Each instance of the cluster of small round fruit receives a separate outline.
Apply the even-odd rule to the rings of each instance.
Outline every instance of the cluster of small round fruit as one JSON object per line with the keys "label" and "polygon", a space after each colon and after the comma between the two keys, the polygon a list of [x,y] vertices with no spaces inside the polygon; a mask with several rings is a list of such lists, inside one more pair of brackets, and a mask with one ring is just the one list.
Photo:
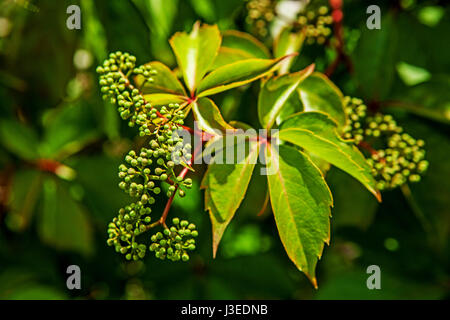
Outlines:
{"label": "cluster of small round fruit", "polygon": [[140,244],[136,242],[136,236],[137,236],[146,231],[151,221],[150,215],[151,211],[150,207],[145,207],[141,201],[138,201],[120,209],[118,214],[108,226],[108,233],[109,237],[106,243],[110,246],[114,246],[117,253],[118,252],[124,254],[127,260],[137,260],[145,257],[147,246],[144,244]]}
{"label": "cluster of small round fruit", "polygon": [[144,78],[144,82],[154,82],[153,78],[158,72],[147,65],[138,67],[135,67],[136,62],[136,58],[128,53],[117,52],[109,54],[109,58],[105,60],[102,66],[97,67],[97,72],[100,76],[99,81],[104,100],[109,100],[112,104],[117,104],[119,113],[122,119],[129,121],[129,126],[134,126],[138,119],[144,120],[152,118],[150,113],[153,108],[145,101],[139,90],[132,85],[128,79],[134,75],[142,75]]}
{"label": "cluster of small round fruit", "polygon": [[[408,134],[403,132],[403,128],[397,124],[391,115],[383,115],[379,112],[374,115],[367,115],[367,108],[360,99],[348,97],[344,98],[345,111],[348,117],[348,121],[343,130],[343,137],[347,139],[353,139],[358,146],[363,151],[369,151],[370,155],[367,161],[370,165],[379,190],[392,189],[402,185],[408,182],[418,182],[428,167],[428,162],[425,158],[424,141],[420,139],[416,140]],[[372,146],[378,146],[375,150]]]}
{"label": "cluster of small round fruit", "polygon": [[190,143],[185,143],[179,132],[183,127],[185,115],[180,105],[175,103],[155,108],[145,101],[144,96],[129,80],[132,75],[140,75],[144,77],[144,81],[152,82],[157,72],[147,65],[135,67],[136,58],[128,53],[115,52],[111,54],[107,60],[96,70],[100,75],[99,81],[104,98],[117,105],[121,118],[128,121],[129,126],[139,126],[139,136],[150,136],[149,144],[138,151],[131,150],[125,157],[125,162],[119,166],[119,187],[132,197],[137,198],[137,201],[119,210],[119,213],[108,226],[108,245],[115,247],[116,251],[124,254],[127,260],[137,260],[145,257],[147,246],[137,242],[136,237],[156,226],[161,225],[165,228],[164,233],[158,233],[151,238],[160,238],[159,234],[167,236],[166,242],[175,245],[171,250],[160,242],[160,252],[164,246],[168,251],[166,255],[172,260],[179,260],[186,261],[189,257],[185,251],[195,249],[195,240],[179,241],[179,237],[187,236],[189,232],[192,237],[198,235],[194,225],[190,224],[186,226],[183,220],[180,224],[180,228],[175,230],[167,229],[164,221],[160,220],[151,224],[151,206],[156,202],[156,198],[162,191],[162,183],[170,184],[166,193],[168,198],[178,195],[184,198],[187,189],[192,188],[192,180],[175,172],[175,166],[181,164],[188,165],[192,156]]}
{"label": "cluster of small round fruit", "polygon": [[[119,177],[123,180],[119,183],[119,187],[129,194],[132,197],[140,197],[140,201],[145,204],[152,204],[156,201],[151,195],[158,195],[161,191],[161,187],[155,183],[162,182],[166,182],[171,185],[167,194],[170,198],[174,191],[172,187],[178,189],[178,193],[182,198],[185,194],[185,191],[181,189],[181,185],[189,189],[192,185],[192,180],[189,178],[184,178],[176,174],[174,170],[175,162],[170,159],[170,151],[160,147],[156,140],[152,140],[150,143],[152,149],[142,148],[139,154],[132,150],[128,154],[125,159],[126,164],[119,165]],[[151,165],[156,164],[156,166]]]}
{"label": "cluster of small round fruit", "polygon": [[305,29],[306,43],[308,44],[312,44],[316,43],[321,44],[325,43],[326,40],[332,33],[330,26],[333,22],[333,17],[329,14],[329,10],[327,6],[321,6],[315,10],[312,9],[300,14],[297,20],[296,25],[297,28]]}
{"label": "cluster of small round fruit", "polygon": [[251,25],[253,33],[262,38],[266,37],[268,35],[269,31],[268,27],[274,18],[275,14],[274,13],[275,11],[276,1],[272,0],[250,0],[247,4],[247,11],[248,11],[246,19],[247,23]]}
{"label": "cluster of small round fruit", "polygon": [[196,249],[195,242],[195,238],[199,235],[195,225],[185,220],[181,220],[177,218],[172,219],[173,225],[162,232],[157,233],[151,237],[152,243],[149,249],[154,252],[156,257],[163,260],[166,258],[173,261],[189,261],[189,256],[188,251],[192,251]]}

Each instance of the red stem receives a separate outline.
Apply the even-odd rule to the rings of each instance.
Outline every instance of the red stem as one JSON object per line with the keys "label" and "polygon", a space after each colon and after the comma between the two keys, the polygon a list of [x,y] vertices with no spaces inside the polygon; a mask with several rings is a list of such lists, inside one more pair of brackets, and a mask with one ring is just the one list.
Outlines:
{"label": "red stem", "polygon": [[[167,226],[165,222],[167,218],[167,216],[169,212],[178,188],[178,185],[177,185],[172,195],[169,199],[160,218],[157,222],[157,224],[160,224],[167,228]],[[200,144],[194,152],[193,156],[191,158],[188,162],[188,166],[191,166],[192,163],[194,158],[197,157],[202,148],[202,144]],[[189,168],[185,166],[179,175],[179,176],[183,178],[188,174]]]}

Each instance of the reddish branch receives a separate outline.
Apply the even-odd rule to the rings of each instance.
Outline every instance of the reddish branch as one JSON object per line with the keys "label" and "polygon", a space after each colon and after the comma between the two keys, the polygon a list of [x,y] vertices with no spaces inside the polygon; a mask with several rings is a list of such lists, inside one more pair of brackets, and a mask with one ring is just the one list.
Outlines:
{"label": "reddish branch", "polygon": [[332,9],[332,16],[334,24],[333,28],[334,34],[335,39],[336,37],[337,42],[336,46],[337,56],[325,72],[328,77],[332,75],[335,71],[337,67],[341,62],[345,63],[350,73],[353,73],[353,65],[349,56],[345,53],[344,49],[343,30],[343,10],[342,12],[343,0],[330,0],[329,2]]}
{"label": "reddish branch", "polygon": [[[372,155],[378,155],[378,151],[373,148],[370,144],[364,141],[360,141],[362,142],[359,142],[358,146],[365,150],[366,150]],[[382,158],[381,157],[380,162],[384,163],[386,159]]]}
{"label": "reddish branch", "polygon": [[[165,222],[166,220],[171,207],[175,196],[178,189],[178,185],[176,185],[174,191],[172,195],[169,199],[167,203],[159,220],[152,224],[147,227],[147,230],[157,225],[162,225],[166,228],[168,227],[167,226]],[[191,158],[188,162],[187,165],[189,166],[184,167],[182,171],[180,172],[179,177],[181,177],[184,179],[187,174],[189,170],[189,168],[192,164],[194,160],[201,152],[202,148],[202,144],[199,144],[194,151],[194,153]]]}

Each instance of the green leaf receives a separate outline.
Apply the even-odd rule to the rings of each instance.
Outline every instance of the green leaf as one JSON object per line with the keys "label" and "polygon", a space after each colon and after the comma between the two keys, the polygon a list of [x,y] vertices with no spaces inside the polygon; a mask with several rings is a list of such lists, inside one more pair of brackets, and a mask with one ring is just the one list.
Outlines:
{"label": "green leaf", "polygon": [[313,72],[315,65],[313,64],[303,70],[295,73],[274,77],[264,82],[260,91],[258,99],[258,114],[261,125],[266,129],[270,129],[273,125],[278,115],[289,98],[294,94],[296,89],[302,81],[304,81]]}
{"label": "green leaf", "polygon": [[397,62],[396,67],[397,71],[400,77],[407,86],[413,86],[427,81],[432,77],[429,71],[423,68],[409,64],[402,61],[398,63]]}
{"label": "green leaf", "polygon": [[144,97],[145,101],[149,103],[153,106],[159,106],[166,105],[170,103],[177,103],[181,104],[186,102],[186,97],[179,95],[172,94],[166,93],[151,93],[153,94],[148,94],[144,95]]}
{"label": "green leaf", "polygon": [[45,156],[60,159],[76,153],[89,143],[97,139],[99,135],[98,124],[95,120],[94,109],[89,104],[83,103],[66,104],[61,108],[50,110],[46,115],[44,119],[45,132],[42,144],[42,151]]}
{"label": "green leaf", "polygon": [[[213,230],[213,256],[215,257],[219,243],[225,230],[245,196],[259,153],[259,146],[257,142],[250,142],[249,153],[242,160],[232,164],[228,164],[214,163],[210,164],[202,182],[202,188],[205,188],[205,209],[210,212]],[[233,139],[233,147],[241,147],[245,150],[246,146],[245,139]],[[223,149],[215,153],[217,157],[223,157]]]}
{"label": "green leaf", "polygon": [[[296,32],[292,32],[292,28],[288,27],[285,27],[274,41],[274,54],[276,58],[284,56],[290,54],[295,53],[299,53],[302,47],[305,37],[305,33],[302,31]],[[280,75],[281,74],[287,73],[294,62],[296,57],[294,56],[282,62],[279,71]]]}
{"label": "green leaf", "polygon": [[170,44],[176,56],[177,61],[183,74],[184,81],[191,93],[195,91],[195,89],[215,59],[220,46],[221,40],[219,29],[215,26],[204,25],[200,28],[200,23],[196,22],[190,34],[183,32],[176,33],[170,40]]}
{"label": "green leaf", "polygon": [[267,48],[258,40],[249,34],[234,30],[228,30],[223,33],[222,45],[211,69],[214,70],[225,65],[239,61],[253,58],[266,59],[270,59],[270,54]]}
{"label": "green leaf", "polygon": [[355,76],[360,88],[364,95],[365,100],[379,100],[384,99],[391,89],[395,74],[395,68],[396,56],[399,52],[398,48],[399,36],[397,21],[398,17],[391,12],[382,16],[381,24],[383,27],[379,30],[370,30],[363,27],[357,46],[354,51],[352,59],[354,63]]}
{"label": "green leaf", "polygon": [[211,70],[215,70],[226,65],[234,63],[240,61],[253,58],[252,55],[244,51],[232,48],[225,47],[221,47],[219,50],[218,54],[211,68]]}
{"label": "green leaf", "polygon": [[141,88],[141,92],[145,95],[145,94],[156,93],[166,93],[170,94],[186,96],[186,92],[183,86],[172,71],[163,63],[156,61],[145,64],[152,67],[158,73],[153,77],[154,81],[150,83],[146,82],[143,84],[145,78],[141,75],[136,76],[135,79],[136,87]]}
{"label": "green leaf", "polygon": [[39,150],[38,152],[39,141],[36,133],[32,129],[17,121],[8,119],[0,120],[0,143],[9,151],[21,158],[29,160],[35,159],[39,157]]}
{"label": "green leaf", "polygon": [[330,234],[330,206],[332,206],[332,196],[326,183],[318,168],[314,166],[304,153],[285,145],[279,145],[279,153],[271,146],[266,148],[266,158],[268,170],[275,173],[268,176],[268,180],[271,203],[276,223],[281,240],[288,255],[300,271],[304,272],[317,289],[317,281],[315,275],[315,268],[318,260],[321,256],[325,242],[329,244]]}
{"label": "green leaf", "polygon": [[328,114],[341,126],[345,125],[346,121],[346,116],[343,107],[343,95],[341,91],[323,74],[316,72],[306,79],[299,88],[300,97],[304,107],[304,111],[321,111]]}
{"label": "green leaf", "polygon": [[42,212],[38,224],[38,230],[42,241],[58,249],[63,250],[76,251],[85,254],[91,253],[93,249],[93,243],[92,232],[90,223],[80,205],[74,201],[67,191],[60,182],[50,178],[45,180],[43,189],[44,195]]}
{"label": "green leaf", "polygon": [[42,176],[41,172],[34,170],[19,170],[14,175],[12,185],[9,196],[8,205],[9,212],[6,218],[6,222],[9,228],[15,231],[23,231],[29,224],[42,188]]}
{"label": "green leaf", "polygon": [[435,76],[429,81],[406,89],[396,94],[393,98],[393,100],[384,102],[383,106],[394,109],[407,111],[414,114],[430,119],[447,124],[450,124],[450,92],[448,89],[450,86],[450,76],[444,75],[438,75],[440,76]]}
{"label": "green leaf", "polygon": [[256,80],[272,72],[275,66],[286,57],[283,57],[278,59],[249,59],[240,61],[225,65],[213,71],[202,80],[198,88],[198,96],[201,97],[211,95],[231,89],[236,87],[241,86]]}
{"label": "green leaf", "polygon": [[270,53],[266,46],[254,37],[247,33],[242,32],[235,30],[228,30],[223,33],[222,47],[234,49],[244,52],[249,56],[254,58],[267,59],[271,57]]}
{"label": "green leaf", "polygon": [[192,109],[195,119],[198,123],[200,129],[209,133],[216,135],[218,130],[224,133],[227,129],[231,130],[233,129],[223,118],[218,108],[211,99],[207,98],[201,98],[196,101],[192,103]]}
{"label": "green leaf", "polygon": [[338,136],[336,124],[328,115],[316,112],[303,112],[292,116],[282,123],[278,136],[282,140],[290,142],[307,150],[317,156],[327,161],[351,175],[359,181],[380,200],[380,194],[375,188],[376,183],[371,173],[371,169],[363,156],[353,143],[345,141]]}

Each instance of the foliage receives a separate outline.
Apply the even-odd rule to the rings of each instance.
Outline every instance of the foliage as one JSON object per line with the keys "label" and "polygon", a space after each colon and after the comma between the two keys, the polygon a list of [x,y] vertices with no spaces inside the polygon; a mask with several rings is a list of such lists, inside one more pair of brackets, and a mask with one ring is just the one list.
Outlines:
{"label": "foliage", "polygon": [[[448,12],[448,7],[426,2],[380,2],[383,15],[381,31],[365,28],[365,5],[356,1],[316,1],[293,8],[284,1],[265,0],[235,1],[202,0],[91,2],[81,0],[83,28],[78,32],[65,28],[67,2],[38,1],[30,5],[9,1],[0,6],[0,109],[0,298],[65,298],[77,295],[95,299],[112,298],[341,298],[361,298],[444,298],[448,249],[448,201],[446,147],[448,143],[448,95],[446,91],[449,47],[438,36],[450,28],[447,20],[434,9]],[[372,263],[382,266],[385,291],[373,296],[359,288],[365,285],[365,268]],[[84,276],[82,292],[65,292],[64,268],[69,264],[80,264]],[[234,154],[234,163],[224,163],[230,135],[232,149],[245,148],[245,155]],[[294,267],[304,273],[318,290],[313,292]],[[117,256],[104,245],[106,228],[108,232],[107,244],[126,257]],[[209,154],[214,161],[205,165],[195,161]],[[270,130],[267,136],[256,134],[260,128]],[[145,257],[149,251],[153,254],[162,261]],[[194,140],[186,139],[183,130],[189,132]],[[260,175],[266,169],[274,174]],[[58,12],[57,19],[48,12]]]}

